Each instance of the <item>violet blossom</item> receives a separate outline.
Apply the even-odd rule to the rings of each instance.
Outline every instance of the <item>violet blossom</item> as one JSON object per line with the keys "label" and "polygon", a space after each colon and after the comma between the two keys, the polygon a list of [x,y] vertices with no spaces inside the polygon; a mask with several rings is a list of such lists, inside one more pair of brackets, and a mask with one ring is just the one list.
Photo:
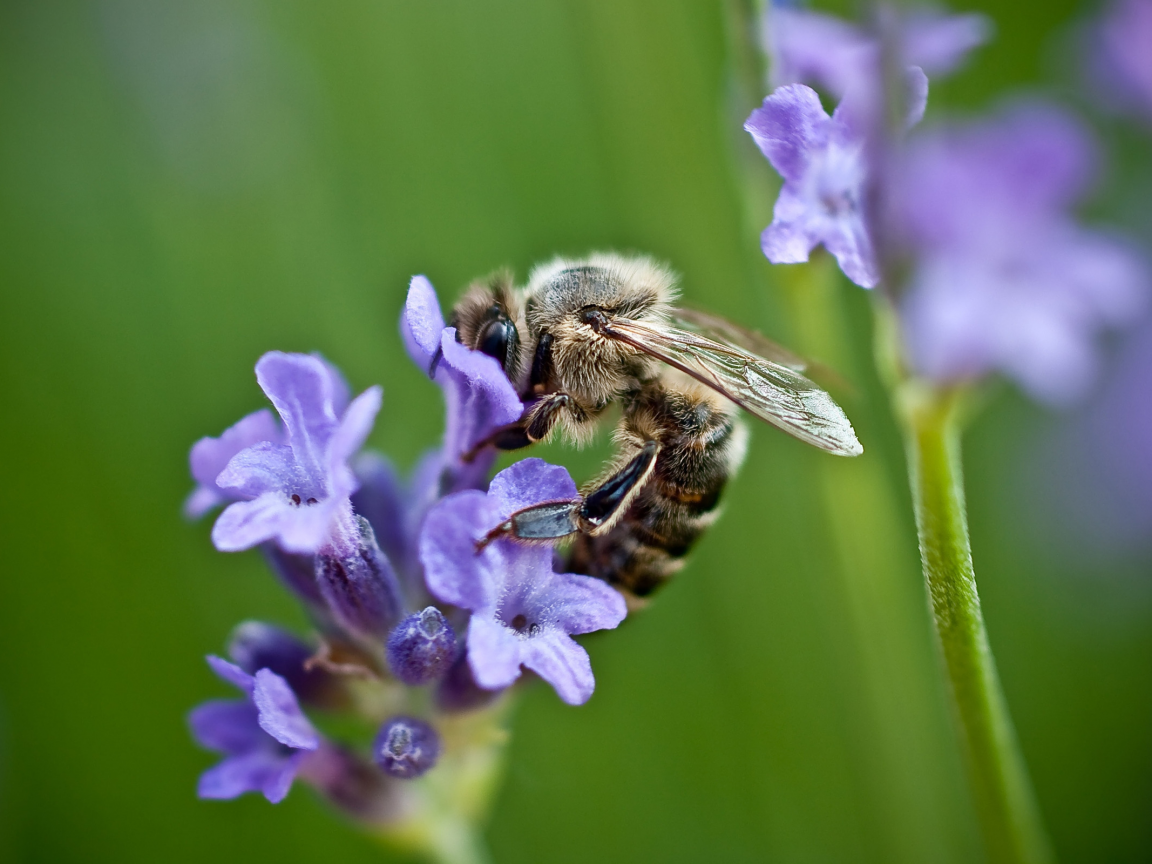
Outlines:
{"label": "violet blossom", "polygon": [[908,351],[916,371],[932,380],[948,383],[979,377],[995,369],[1004,372],[1040,401],[1064,402],[1080,393],[1092,378],[1097,360],[1093,339],[1102,328],[1127,323],[1141,307],[1145,282],[1140,261],[1117,238],[1078,226],[1069,209],[1085,190],[1096,156],[1087,134],[1072,118],[1054,108],[1040,105],[1019,105],[982,122],[936,130],[910,143],[894,197],[914,269],[901,308]]}
{"label": "violet blossom", "polygon": [[191,475],[198,484],[185,501],[184,512],[187,518],[196,519],[215,507],[237,499],[216,485],[216,479],[234,455],[262,441],[280,445],[283,440],[283,431],[268,409],[262,409],[246,416],[223,432],[219,438],[205,437],[195,443],[189,457]]}
{"label": "violet blossom", "polygon": [[[823,89],[838,100],[861,86],[878,95],[881,89],[881,40],[868,29],[828,14],[771,4],[766,14],[764,46],[770,61],[770,80],[773,88],[795,83],[802,83]],[[991,32],[990,21],[980,14],[949,15],[931,11],[920,11],[900,17],[891,9],[884,9],[879,17],[880,25],[889,29],[890,50],[895,51],[897,68],[917,66],[928,76],[948,74],[961,65],[969,51],[987,41]]]}
{"label": "violet blossom", "polygon": [[349,497],[358,485],[347,462],[367,437],[381,403],[381,388],[370,388],[348,404],[342,382],[325,363],[313,356],[269,351],[256,364],[257,381],[279,413],[286,429],[286,445],[264,440],[234,455],[217,479],[217,487],[243,500],[231,504],[219,517],[212,531],[213,542],[220,551],[239,551],[272,539],[287,552],[312,553],[329,544],[349,548],[355,544],[355,529]]}
{"label": "violet blossom", "polygon": [[574,500],[579,494],[566,470],[534,458],[516,463],[493,478],[487,494],[472,489],[449,496],[429,512],[419,546],[430,591],[441,600],[472,612],[467,632],[467,657],[477,684],[489,690],[510,686],[526,667],[550,683],[564,702],[580,705],[591,696],[595,684],[588,655],[570,636],[615,627],[627,616],[622,596],[604,582],[586,576],[553,572],[553,549],[546,545],[526,545],[510,539],[497,539],[477,551],[477,543],[516,511],[545,501]]}
{"label": "violet blossom", "polygon": [[224,753],[226,758],[201,776],[198,789],[199,798],[233,799],[244,792],[259,791],[272,803],[277,803],[285,797],[307,757],[321,746],[320,736],[301,710],[292,689],[284,679],[265,668],[252,675],[235,665],[214,656],[208,656],[209,665],[220,678],[244,691],[246,698],[241,700],[214,700],[198,706],[188,717],[193,736],[204,747]]}

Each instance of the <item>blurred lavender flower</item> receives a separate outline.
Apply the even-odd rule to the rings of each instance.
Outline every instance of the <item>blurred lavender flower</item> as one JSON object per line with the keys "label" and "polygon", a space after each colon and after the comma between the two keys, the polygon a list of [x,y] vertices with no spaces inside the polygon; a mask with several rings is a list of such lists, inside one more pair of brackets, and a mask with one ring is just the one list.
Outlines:
{"label": "blurred lavender flower", "polygon": [[201,745],[226,754],[226,758],[201,776],[197,793],[202,798],[233,798],[247,791],[260,791],[271,803],[278,803],[286,796],[306,757],[320,747],[321,738],[301,711],[292,689],[284,679],[265,668],[251,675],[239,667],[210,655],[207,660],[217,676],[246,692],[245,700],[218,700],[205,703],[190,712],[189,721],[194,737]]}
{"label": "blurred lavender flower", "polygon": [[446,327],[435,290],[424,276],[412,278],[401,324],[405,344],[412,359],[442,387],[447,407],[445,435],[440,452],[438,487],[433,497],[464,489],[483,488],[495,457],[494,448],[487,448],[468,463],[460,458],[499,427],[512,423],[520,418],[523,408],[515,389],[496,360],[480,352],[473,351],[456,341],[456,328]]}
{"label": "blurred lavender flower", "polygon": [[312,553],[329,544],[351,551],[359,532],[354,523],[349,497],[358,485],[347,463],[368,435],[381,402],[380,387],[370,388],[348,404],[346,386],[336,372],[317,357],[269,351],[256,364],[257,381],[276,408],[286,427],[287,445],[264,440],[235,454],[215,482],[225,493],[243,499],[230,505],[219,517],[212,531],[213,542],[220,551],[239,551],[273,539],[287,552]]}
{"label": "blurred lavender flower", "polygon": [[429,587],[437,598],[472,612],[467,634],[468,659],[476,681],[482,688],[497,689],[512,685],[525,666],[547,680],[566,703],[583,704],[593,693],[594,679],[587,653],[569,635],[614,628],[627,616],[623,597],[605,583],[589,577],[554,572],[552,547],[525,545],[499,538],[477,552],[476,544],[514,512],[545,501],[576,499],[578,492],[567,471],[537,459],[525,459],[495,476],[487,494],[470,490],[447,497],[430,512],[421,537],[421,554]]}
{"label": "blurred lavender flower", "polygon": [[1089,73],[1095,80],[1100,96],[1107,101],[1140,113],[1148,120],[1152,122],[1152,0],[1115,0],[1090,34]]}
{"label": "blurred lavender flower", "polygon": [[[764,46],[770,62],[770,78],[773,89],[787,84],[804,83],[823,89],[836,98],[843,98],[851,91],[866,88],[870,94],[879,94],[881,89],[881,41],[871,30],[827,14],[771,4],[766,14]],[[883,9],[879,22],[886,30],[899,67],[917,66],[929,76],[949,73],[959,67],[970,50],[984,43],[992,33],[989,19],[979,14],[949,15],[931,11],[921,11],[899,18],[892,9]]]}
{"label": "blurred lavender flower", "polygon": [[1073,119],[1051,107],[1022,104],[984,122],[938,130],[910,144],[895,195],[905,240],[915,262],[901,310],[910,358],[918,372],[939,382],[962,381],[999,369],[1043,402],[1063,402],[1079,394],[1092,378],[1097,359],[1092,339],[1100,328],[1124,324],[1136,314],[1143,300],[1144,276],[1139,260],[1118,239],[1080,227],[1067,211],[1085,189],[1096,156],[1086,133]]}

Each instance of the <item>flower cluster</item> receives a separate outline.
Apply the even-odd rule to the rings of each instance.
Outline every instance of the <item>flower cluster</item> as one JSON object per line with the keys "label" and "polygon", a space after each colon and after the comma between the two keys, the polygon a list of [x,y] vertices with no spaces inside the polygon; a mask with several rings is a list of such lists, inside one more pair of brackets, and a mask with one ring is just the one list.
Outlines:
{"label": "flower cluster", "polygon": [[[1080,226],[1069,210],[1085,189],[1095,156],[1087,133],[1067,113],[1040,103],[1016,103],[989,118],[964,125],[954,124],[908,134],[924,113],[928,91],[927,75],[952,71],[989,30],[982,17],[926,15],[901,18],[884,8],[870,31],[819,13],[773,8],[769,46],[777,88],[744,126],[784,180],[773,220],[761,238],[765,255],[774,263],[805,262],[814,246],[824,244],[849,279],[864,287],[882,285],[898,309],[908,365],[921,377],[946,386],[1001,371],[1041,401],[1062,402],[1082,392],[1096,369],[1095,336],[1100,329],[1129,322],[1141,306],[1146,285],[1143,263],[1118,239]],[[829,117],[816,93],[801,80],[820,86],[842,101]],[[893,87],[883,71],[894,66],[903,70],[903,87]],[[886,128],[894,106],[904,113],[901,130]]]}
{"label": "flower cluster", "polygon": [[[189,461],[196,486],[184,508],[191,518],[224,504],[212,530],[212,541],[221,552],[259,548],[280,580],[300,599],[318,630],[314,645],[270,625],[248,622],[236,629],[227,660],[209,656],[210,667],[224,681],[242,690],[243,699],[201,704],[189,718],[199,743],[225,756],[200,778],[200,797],[228,799],[252,790],[277,803],[299,777],[360,819],[386,823],[413,809],[401,783],[431,770],[447,747],[438,728],[453,715],[489,705],[528,669],[551,684],[564,701],[577,706],[592,696],[594,682],[589,657],[571,636],[616,627],[626,616],[624,599],[604,582],[555,570],[553,551],[545,546],[523,546],[508,538],[478,544],[515,510],[558,498],[576,499],[577,489],[565,469],[529,458],[487,480],[496,454],[490,447],[473,452],[496,428],[518,420],[524,407],[496,360],[459,344],[427,279],[414,278],[400,325],[411,358],[442,388],[447,407],[445,436],[403,482],[384,456],[362,449],[383,399],[379,387],[354,397],[338,371],[320,356],[269,352],[256,363],[256,379],[280,420],[266,409],[247,416],[219,436],[196,442]],[[363,751],[326,739],[304,711],[355,713],[379,730]]]}

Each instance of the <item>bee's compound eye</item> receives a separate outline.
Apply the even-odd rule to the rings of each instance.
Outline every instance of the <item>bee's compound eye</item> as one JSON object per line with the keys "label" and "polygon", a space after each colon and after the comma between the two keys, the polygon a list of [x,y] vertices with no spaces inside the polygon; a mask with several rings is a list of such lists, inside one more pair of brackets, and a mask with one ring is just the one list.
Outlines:
{"label": "bee's compound eye", "polygon": [[512,348],[517,344],[518,336],[514,322],[507,318],[502,317],[491,321],[484,328],[480,335],[477,348],[481,352],[496,359],[507,370]]}

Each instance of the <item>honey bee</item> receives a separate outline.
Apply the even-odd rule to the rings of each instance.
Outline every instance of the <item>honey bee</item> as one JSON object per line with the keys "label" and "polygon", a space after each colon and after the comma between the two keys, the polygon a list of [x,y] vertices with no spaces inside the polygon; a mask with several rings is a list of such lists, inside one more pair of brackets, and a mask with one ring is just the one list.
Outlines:
{"label": "honey bee", "polygon": [[612,404],[619,404],[623,412],[615,433],[616,457],[576,501],[545,502],[515,513],[480,544],[504,535],[523,542],[552,542],[571,537],[568,569],[600,578],[638,598],[650,594],[681,568],[691,546],[715,519],[723,485],[738,469],[746,452],[747,430],[739,416],[739,407],[805,442],[838,456],[857,456],[863,450],[847,417],[829,395],[801,374],[802,363],[783,350],[716,317],[676,308],[675,274],[648,258],[598,253],[581,260],[556,259],[533,269],[526,287],[517,288],[507,272],[473,282],[454,309],[450,320],[463,344],[497,359],[527,405],[520,421],[500,429],[479,445],[514,451],[559,434],[578,444],[587,440]]}

